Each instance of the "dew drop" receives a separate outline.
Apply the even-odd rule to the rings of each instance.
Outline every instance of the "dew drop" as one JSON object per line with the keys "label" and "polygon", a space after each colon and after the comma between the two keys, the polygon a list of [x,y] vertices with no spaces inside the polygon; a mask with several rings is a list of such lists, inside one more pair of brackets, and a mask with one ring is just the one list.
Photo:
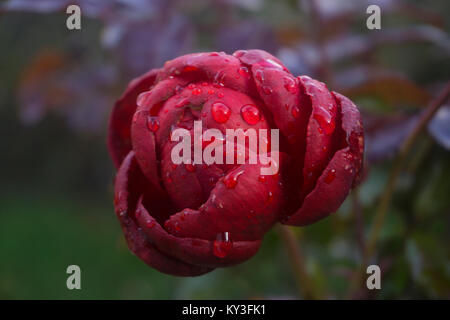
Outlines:
{"label": "dew drop", "polygon": [[229,107],[224,104],[220,102],[217,102],[212,105],[211,112],[213,117],[216,122],[221,123],[225,123],[229,119],[231,115],[231,111]]}
{"label": "dew drop", "polygon": [[258,82],[263,82],[264,80],[264,74],[262,70],[258,70],[255,75],[256,80],[260,81]]}
{"label": "dew drop", "polygon": [[324,180],[327,184],[329,184],[334,180],[336,175],[336,170],[334,169],[330,169],[332,170],[329,170]]}
{"label": "dew drop", "polygon": [[136,123],[138,119],[139,113],[140,112],[135,112],[137,113],[134,113],[132,120],[133,123]]}
{"label": "dew drop", "polygon": [[200,70],[197,67],[193,66],[185,66],[183,70],[185,72],[192,72]]}
{"label": "dew drop", "polygon": [[273,91],[271,87],[267,86],[263,86],[262,89],[262,90],[264,93],[264,94],[268,95],[272,93]]}
{"label": "dew drop", "polygon": [[265,175],[261,175],[258,177],[258,181],[262,182],[263,183],[267,181],[267,177]]}
{"label": "dew drop", "polygon": [[322,108],[319,108],[314,114],[314,118],[318,123],[321,129],[328,135],[332,133],[335,129],[335,124],[332,120],[331,115],[329,112]]}
{"label": "dew drop", "polygon": [[296,106],[295,106],[291,109],[291,113],[293,117],[297,119],[299,117],[300,113],[300,111],[298,107]]}
{"label": "dew drop", "polygon": [[247,67],[243,66],[238,69],[238,72],[241,76],[245,78],[249,78],[250,76],[250,75],[249,71]]}
{"label": "dew drop", "polygon": [[217,234],[216,239],[213,243],[213,254],[218,257],[221,258],[225,258],[229,253],[233,246],[233,244],[229,236],[229,232],[225,232],[223,233]]}
{"label": "dew drop", "polygon": [[201,94],[202,92],[203,91],[199,88],[194,88],[196,89],[193,89],[191,93],[194,95],[196,95],[196,96]]}
{"label": "dew drop", "polygon": [[156,224],[154,220],[147,220],[145,223],[146,228],[150,229],[154,227],[155,225]]}
{"label": "dew drop", "polygon": [[234,188],[237,184],[238,180],[238,178],[244,171],[245,170],[241,170],[237,171],[233,171],[228,174],[223,178],[223,182],[225,186],[229,189],[230,189]]}
{"label": "dew drop", "polygon": [[298,91],[298,87],[294,79],[290,77],[284,77],[284,86],[287,91],[293,94],[296,94]]}
{"label": "dew drop", "polygon": [[255,106],[251,104],[246,104],[248,105],[244,105],[241,109],[241,115],[245,122],[249,124],[249,125],[253,125],[257,124],[260,120],[260,118],[261,118],[259,109]]}
{"label": "dew drop", "polygon": [[196,170],[194,165],[192,164],[185,164],[185,167],[188,172],[194,172]]}
{"label": "dew drop", "polygon": [[216,92],[212,89],[209,89],[207,93],[210,95],[212,95]]}
{"label": "dew drop", "polygon": [[151,132],[155,132],[159,129],[160,125],[159,119],[158,117],[150,116],[147,119],[147,127]]}
{"label": "dew drop", "polygon": [[179,101],[179,102],[175,104],[175,108],[181,108],[189,104],[189,100],[186,98],[183,99]]}
{"label": "dew drop", "polygon": [[120,211],[119,214],[121,217],[125,216],[127,214],[127,210],[122,210],[124,211]]}
{"label": "dew drop", "polygon": [[225,95],[221,92],[218,92],[217,95],[219,98],[223,98],[224,96]]}

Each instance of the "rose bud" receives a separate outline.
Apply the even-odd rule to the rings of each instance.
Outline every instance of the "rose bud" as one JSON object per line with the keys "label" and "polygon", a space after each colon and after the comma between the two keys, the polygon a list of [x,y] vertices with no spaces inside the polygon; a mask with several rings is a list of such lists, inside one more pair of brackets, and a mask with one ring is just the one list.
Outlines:
{"label": "rose bud", "polygon": [[162,272],[179,276],[197,276],[211,271],[215,268],[238,264],[250,258],[257,252],[264,234],[277,222],[297,226],[309,225],[337,210],[360,177],[364,145],[362,124],[358,110],[349,99],[335,92],[330,92],[324,84],[306,76],[294,77],[277,58],[262,50],[236,51],[233,55],[217,52],[190,54],[166,62],[163,68],[151,71],[132,81],[123,95],[115,104],[110,119],[108,142],[111,157],[118,170],[115,182],[115,209],[130,250],[150,266]]}

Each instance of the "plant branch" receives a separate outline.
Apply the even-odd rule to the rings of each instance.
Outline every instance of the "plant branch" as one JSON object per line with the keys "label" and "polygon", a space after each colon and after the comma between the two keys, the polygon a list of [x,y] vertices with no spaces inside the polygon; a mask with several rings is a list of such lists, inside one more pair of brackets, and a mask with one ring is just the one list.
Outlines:
{"label": "plant branch", "polygon": [[321,299],[320,295],[316,289],[311,282],[305,267],[305,260],[300,247],[299,243],[290,227],[282,225],[278,225],[277,228],[279,233],[285,244],[293,271],[298,289],[301,295],[305,297],[305,299]]}
{"label": "plant branch", "polygon": [[405,161],[412,147],[433,116],[446,101],[450,95],[450,81],[436,98],[429,104],[420,117],[418,122],[402,144],[396,157],[385,188],[375,215],[374,222],[370,232],[366,249],[363,256],[362,263],[355,273],[350,289],[350,293],[352,294],[359,289],[363,274],[367,263],[371,260],[374,253],[376,245],[387,211],[389,207],[397,179],[401,172]]}

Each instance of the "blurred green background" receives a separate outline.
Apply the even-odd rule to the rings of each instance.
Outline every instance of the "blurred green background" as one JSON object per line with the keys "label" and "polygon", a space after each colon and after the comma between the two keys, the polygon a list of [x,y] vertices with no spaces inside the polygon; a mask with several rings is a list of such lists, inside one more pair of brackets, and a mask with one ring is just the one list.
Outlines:
{"label": "blurred green background", "polygon": [[[237,49],[260,48],[277,55],[295,75],[306,74],[326,82],[329,88],[344,93],[356,101],[363,114],[367,140],[365,179],[357,191],[352,193],[337,213],[311,226],[294,229],[305,258],[305,266],[312,283],[324,298],[338,299],[348,296],[349,279],[361,260],[361,253],[396,151],[417,120],[418,115],[450,77],[449,1],[348,1],[344,0],[276,1],[265,0],[177,1],[150,0],[76,1],[82,10],[82,31],[69,31],[66,27],[65,0],[12,0],[0,2],[0,132],[1,136],[0,179],[0,299],[231,299],[236,298],[295,299],[305,297],[297,290],[285,247],[275,229],[268,233],[258,254],[248,262],[195,278],[178,278],[162,274],[148,267],[128,251],[112,206],[112,182],[114,171],[105,144],[107,121],[112,105],[130,79],[181,54],[199,51],[224,51],[231,53]],[[447,102],[432,120],[408,157],[383,226],[374,261],[383,269],[382,290],[363,294],[361,298],[450,298],[450,108]],[[82,290],[66,289],[66,267],[72,264],[80,265],[82,273]],[[379,4],[382,15],[382,30],[366,29],[366,9],[369,4]]]}

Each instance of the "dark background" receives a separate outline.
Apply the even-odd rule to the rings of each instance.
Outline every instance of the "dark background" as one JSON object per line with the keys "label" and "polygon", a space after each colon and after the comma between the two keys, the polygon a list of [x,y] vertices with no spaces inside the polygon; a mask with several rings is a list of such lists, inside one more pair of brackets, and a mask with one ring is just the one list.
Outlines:
{"label": "dark background", "polygon": [[[223,51],[230,53],[237,49],[257,48],[267,50],[280,58],[295,75],[306,74],[326,82],[329,88],[345,94],[355,101],[363,114],[366,133],[366,172],[364,182],[346,201],[337,213],[311,226],[293,229],[302,250],[308,277],[320,296],[326,298],[347,298],[351,274],[359,265],[369,231],[397,149],[417,122],[417,117],[448,80],[450,75],[449,2],[445,0],[426,1],[270,0],[173,1],[159,0],[79,0],[9,0],[0,3],[0,299],[151,299],[304,298],[302,291],[297,290],[286,249],[276,230],[268,233],[258,254],[246,263],[195,278],[178,278],[165,275],[149,268],[128,251],[113,210],[112,182],[114,171],[105,146],[108,116],[114,101],[132,78],[181,54],[202,51]],[[382,290],[360,296],[366,298],[450,298],[450,131],[450,108],[447,103],[436,115],[416,142],[406,161],[384,221],[374,260],[383,269]],[[82,30],[67,30],[65,9],[70,2],[80,4],[82,14]],[[82,290],[69,291],[66,287],[66,267],[72,264],[80,265],[82,272]],[[370,3],[381,6],[382,30],[368,30],[366,8]]]}

